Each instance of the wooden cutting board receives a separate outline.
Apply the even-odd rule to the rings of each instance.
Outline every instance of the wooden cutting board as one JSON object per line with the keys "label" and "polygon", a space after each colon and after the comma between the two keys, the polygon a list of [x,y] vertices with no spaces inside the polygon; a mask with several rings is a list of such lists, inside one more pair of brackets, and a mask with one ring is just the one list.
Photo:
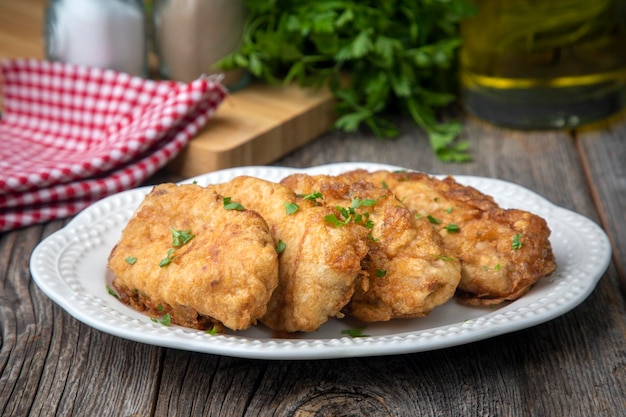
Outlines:
{"label": "wooden cutting board", "polygon": [[334,100],[331,92],[303,89],[296,86],[276,86],[259,83],[254,83],[229,95],[220,106],[216,114],[190,143],[167,167],[170,171],[189,177],[220,169],[238,166],[267,164],[305,144],[331,128],[335,118],[333,109]]}

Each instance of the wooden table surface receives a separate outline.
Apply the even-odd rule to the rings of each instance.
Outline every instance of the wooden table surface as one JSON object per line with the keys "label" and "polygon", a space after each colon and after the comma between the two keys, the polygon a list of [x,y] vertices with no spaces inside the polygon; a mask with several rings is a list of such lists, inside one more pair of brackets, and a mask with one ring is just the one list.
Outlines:
{"label": "wooden table surface", "polygon": [[[559,131],[522,132],[495,127],[465,116],[462,137],[470,142],[474,161],[462,164],[445,164],[434,158],[423,133],[406,120],[398,119],[403,132],[396,140],[384,141],[363,132],[352,134],[331,132],[273,163],[281,166],[306,167],[334,162],[361,161],[388,163],[433,173],[464,174],[505,179],[529,188],[555,204],[582,214],[601,225],[610,237],[614,250],[611,264],[590,296],[575,309],[544,324],[474,343],[427,352],[379,357],[297,361],[244,359],[158,347],[122,339],[94,329],[74,319],[50,299],[33,282],[29,268],[30,253],[41,240],[63,227],[68,220],[60,220],[0,234],[0,416],[469,416],[626,416],[626,309],[624,304],[626,247],[626,114],[604,124],[571,132]],[[150,184],[181,179],[165,171],[148,180]],[[0,6],[18,8],[37,2],[0,0]],[[10,41],[22,48],[20,37],[28,35],[19,33]],[[25,55],[37,55],[30,45],[23,44]],[[8,18],[0,11],[0,27]],[[0,40],[0,56],[7,44]]]}

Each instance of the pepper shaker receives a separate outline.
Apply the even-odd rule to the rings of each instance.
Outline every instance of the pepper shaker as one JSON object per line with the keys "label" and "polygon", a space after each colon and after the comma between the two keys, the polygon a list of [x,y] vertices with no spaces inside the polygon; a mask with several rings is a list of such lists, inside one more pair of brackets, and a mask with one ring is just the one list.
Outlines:
{"label": "pepper shaker", "polygon": [[[237,49],[242,38],[246,16],[244,0],[154,0],[154,39],[156,54],[158,59],[160,76],[179,81],[188,82],[202,75],[223,72],[213,67],[215,63]],[[226,72],[222,82],[232,90],[243,87],[247,81],[246,74],[240,69]]]}

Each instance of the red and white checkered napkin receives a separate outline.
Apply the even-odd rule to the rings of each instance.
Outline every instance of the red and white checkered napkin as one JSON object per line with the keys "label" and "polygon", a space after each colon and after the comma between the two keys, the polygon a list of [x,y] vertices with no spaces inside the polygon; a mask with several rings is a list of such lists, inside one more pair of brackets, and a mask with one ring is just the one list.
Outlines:
{"label": "red and white checkered napkin", "polygon": [[99,198],[137,186],[178,154],[191,138],[211,118],[226,95],[226,89],[215,79],[202,77],[190,83],[148,80],[109,70],[52,62],[22,59],[3,61],[0,65],[3,80],[2,89],[4,111],[0,119],[0,232],[49,220],[71,216]]}

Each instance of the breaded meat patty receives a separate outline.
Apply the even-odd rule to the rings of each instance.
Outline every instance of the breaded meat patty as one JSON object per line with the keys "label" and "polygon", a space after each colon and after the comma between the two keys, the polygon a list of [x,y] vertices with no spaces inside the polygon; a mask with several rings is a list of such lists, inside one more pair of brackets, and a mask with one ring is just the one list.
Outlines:
{"label": "breaded meat patty", "polygon": [[310,176],[303,174],[294,174],[280,182],[300,194],[319,193],[319,202],[330,207],[341,207],[341,215],[337,222],[344,225],[354,223],[367,230],[369,251],[362,264],[369,277],[369,286],[358,288],[344,311],[364,322],[386,321],[396,318],[411,318],[427,316],[435,307],[443,304],[453,297],[460,279],[460,263],[444,245],[441,238],[424,219],[418,219],[388,190],[366,181],[351,181],[346,178],[323,175]]}
{"label": "breaded meat patty", "polygon": [[243,330],[256,323],[266,312],[268,302],[278,283],[278,257],[267,223],[258,213],[250,210],[230,209],[222,197],[214,189],[191,185],[162,184],[155,187],[144,199],[124,229],[118,242],[110,254],[108,266],[115,276],[112,285],[123,302],[154,317],[169,315],[172,323],[188,327],[204,329],[217,323],[233,330]]}
{"label": "breaded meat patty", "polygon": [[353,224],[337,227],[327,221],[327,216],[334,216],[338,214],[335,209],[318,205],[311,198],[298,198],[293,191],[279,184],[247,176],[241,176],[223,184],[216,185],[216,189],[223,195],[231,198],[245,207],[259,212],[267,222],[279,252],[279,284],[268,305],[267,312],[260,321],[278,334],[315,331],[332,317],[341,317],[343,308],[351,299],[356,289],[367,285],[361,265],[362,260],[368,251],[366,230]]}
{"label": "breaded meat patty", "polygon": [[420,172],[398,172],[380,171],[371,173],[363,170],[356,170],[342,175],[351,181],[368,180],[374,184],[388,188],[418,217],[427,218],[438,231],[446,245],[461,262],[462,275],[457,294],[458,301],[474,305],[493,305],[517,299],[527,292],[539,279],[552,273],[557,268],[549,237],[551,232],[545,220],[539,216],[523,210],[500,208],[492,197],[471,187],[460,184],[451,177],[440,179]]}

